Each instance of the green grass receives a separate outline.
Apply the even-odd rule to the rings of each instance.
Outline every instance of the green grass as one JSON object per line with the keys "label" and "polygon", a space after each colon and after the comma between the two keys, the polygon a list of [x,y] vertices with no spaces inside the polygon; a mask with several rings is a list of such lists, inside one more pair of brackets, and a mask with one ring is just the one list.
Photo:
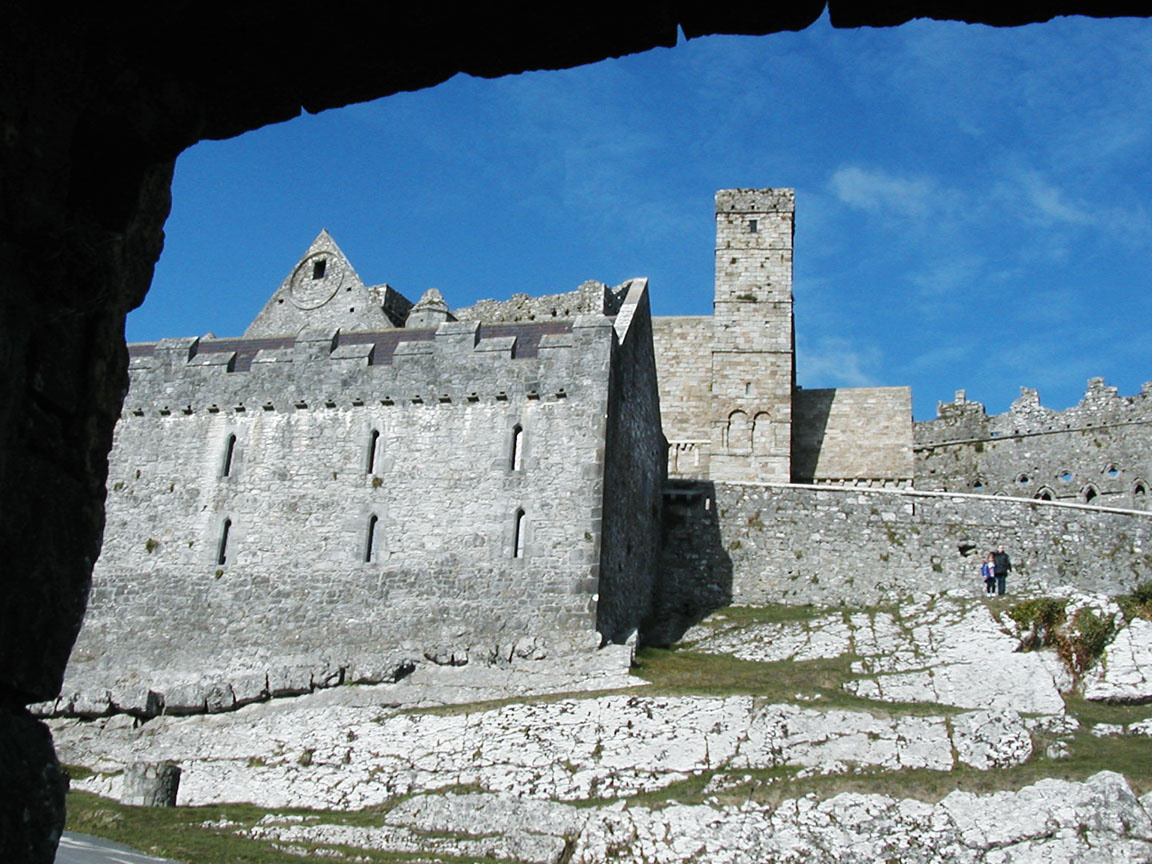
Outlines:
{"label": "green grass", "polygon": [[[286,861],[306,861],[323,855],[322,860],[334,862],[378,862],[391,864],[441,861],[448,864],[496,864],[497,859],[469,856],[465,858],[437,853],[407,854],[377,851],[323,844],[300,844],[245,838],[232,832],[253,826],[267,814],[311,816],[323,824],[380,825],[387,808],[373,808],[353,813],[283,809],[271,811],[244,804],[169,808],[130,807],[80,791],[68,793],[67,830],[102,837],[151,854],[193,864],[282,864]],[[238,823],[230,826],[205,826],[206,822]],[[285,853],[285,848],[299,850],[300,856]],[[501,864],[516,864],[501,858]]]}
{"label": "green grass", "polygon": [[633,673],[651,682],[652,688],[642,692],[648,695],[689,695],[715,697],[750,695],[768,703],[794,703],[799,693],[805,697],[800,704],[818,710],[838,709],[859,711],[876,715],[946,716],[964,710],[930,703],[877,702],[852,695],[843,689],[846,683],[860,676],[851,672],[851,664],[860,658],[849,655],[820,660],[760,662],[742,660],[728,655],[703,653],[674,647],[670,648],[645,648],[638,651]]}

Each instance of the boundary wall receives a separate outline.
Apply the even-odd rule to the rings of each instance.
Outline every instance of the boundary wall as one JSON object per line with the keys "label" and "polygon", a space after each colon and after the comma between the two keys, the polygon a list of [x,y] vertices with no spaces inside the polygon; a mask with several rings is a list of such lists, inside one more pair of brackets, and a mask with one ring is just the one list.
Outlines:
{"label": "boundary wall", "polygon": [[[733,604],[872,604],[895,601],[912,593],[963,589],[978,595],[984,588],[978,569],[985,553],[1003,543],[1014,565],[1007,586],[1012,595],[1044,592],[1061,585],[1111,594],[1130,592],[1137,583],[1152,578],[1152,514],[1136,511],[999,497],[896,489],[871,489],[747,483],[715,484],[673,480],[669,486],[666,548],[676,557],[666,561],[665,576],[669,583],[664,607],[710,611],[723,603],[725,590]],[[690,544],[693,554],[685,559],[682,546]]]}

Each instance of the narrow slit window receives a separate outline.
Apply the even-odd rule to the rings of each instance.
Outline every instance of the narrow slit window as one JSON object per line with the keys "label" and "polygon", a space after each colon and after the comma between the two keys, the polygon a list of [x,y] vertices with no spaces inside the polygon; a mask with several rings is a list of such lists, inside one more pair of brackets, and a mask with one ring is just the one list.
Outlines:
{"label": "narrow slit window", "polygon": [[225,454],[222,469],[222,476],[227,477],[231,475],[236,443],[236,434],[230,434],[227,441]]}
{"label": "narrow slit window", "polygon": [[370,474],[374,473],[376,465],[377,450],[379,445],[380,432],[374,429],[370,432],[366,456],[366,473]]}
{"label": "narrow slit window", "polygon": [[227,564],[228,554],[228,548],[229,536],[232,523],[230,519],[225,519],[222,525],[218,549],[217,560],[217,564],[221,566]]}
{"label": "narrow slit window", "polygon": [[373,514],[369,520],[367,528],[364,558],[365,563],[372,563],[375,559],[375,547],[376,533],[378,522],[378,517]]}
{"label": "narrow slit window", "polygon": [[517,424],[513,429],[512,433],[510,463],[510,470],[519,472],[522,468],[523,430],[521,425]]}
{"label": "narrow slit window", "polygon": [[517,509],[515,516],[514,524],[513,555],[514,558],[522,558],[524,555],[525,537],[525,513],[523,509]]}

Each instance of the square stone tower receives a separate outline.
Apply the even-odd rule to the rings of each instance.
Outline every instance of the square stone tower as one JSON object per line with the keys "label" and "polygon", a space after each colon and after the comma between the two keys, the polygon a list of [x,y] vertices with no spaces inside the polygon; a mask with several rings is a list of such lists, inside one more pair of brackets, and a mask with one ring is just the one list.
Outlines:
{"label": "square stone tower", "polygon": [[791,478],[791,429],[794,382],[794,343],[792,277],[795,195],[792,189],[729,189],[716,192],[715,284],[711,378],[711,479],[719,481],[790,482]]}

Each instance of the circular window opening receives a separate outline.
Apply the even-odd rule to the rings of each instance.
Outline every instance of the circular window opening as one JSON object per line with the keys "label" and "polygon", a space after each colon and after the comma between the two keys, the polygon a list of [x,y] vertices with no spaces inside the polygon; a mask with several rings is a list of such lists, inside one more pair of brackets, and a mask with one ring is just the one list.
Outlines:
{"label": "circular window opening", "polygon": [[983,489],[983,485],[982,480],[976,479],[972,484],[972,489],[979,490]]}
{"label": "circular window opening", "polygon": [[1109,464],[1105,469],[1105,473],[1110,477],[1115,477],[1119,475],[1119,469],[1113,464]]}
{"label": "circular window opening", "polygon": [[1058,475],[1060,480],[1066,483],[1070,483],[1074,478],[1072,473],[1068,471],[1064,471]]}
{"label": "circular window opening", "polygon": [[1018,475],[1016,479],[1017,483],[1022,485],[1030,482],[1030,478],[1025,474],[1021,473],[1023,474]]}

